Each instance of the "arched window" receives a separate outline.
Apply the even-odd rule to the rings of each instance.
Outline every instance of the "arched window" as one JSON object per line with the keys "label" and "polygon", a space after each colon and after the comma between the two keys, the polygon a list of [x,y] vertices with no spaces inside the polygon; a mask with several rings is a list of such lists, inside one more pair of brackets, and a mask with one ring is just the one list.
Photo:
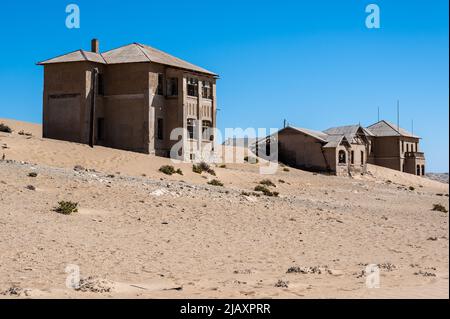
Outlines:
{"label": "arched window", "polygon": [[346,152],[344,150],[340,150],[338,154],[339,164],[345,164],[346,162]]}

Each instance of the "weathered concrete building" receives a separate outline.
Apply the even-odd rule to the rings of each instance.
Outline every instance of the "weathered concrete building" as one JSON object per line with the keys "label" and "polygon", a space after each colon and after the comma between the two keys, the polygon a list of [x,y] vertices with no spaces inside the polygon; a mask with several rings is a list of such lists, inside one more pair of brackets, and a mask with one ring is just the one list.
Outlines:
{"label": "weathered concrete building", "polygon": [[278,152],[280,161],[294,167],[315,171],[324,171],[340,175],[344,175],[362,173],[366,172],[367,155],[370,151],[370,142],[367,136],[370,134],[367,130],[357,124],[352,126],[348,126],[332,128],[322,132],[302,128],[286,127],[278,132]]}
{"label": "weathered concrete building", "polygon": [[416,136],[409,132],[386,121],[382,120],[368,127],[368,130],[373,134],[370,138],[372,143],[372,149],[368,161],[373,164],[421,176],[425,175],[425,158],[424,153],[419,151],[419,145],[420,137]]}
{"label": "weathered concrete building", "polygon": [[[214,140],[213,129],[210,137],[202,138],[202,133],[216,126],[216,81],[219,75],[143,44],[135,43],[105,52],[100,54],[98,41],[93,39],[91,52],[80,50],[38,63],[44,67],[43,118],[43,137],[109,147],[164,156],[168,156],[175,143],[182,142],[182,150],[176,154],[181,159],[193,158],[194,151]],[[174,140],[169,137],[174,128],[184,128],[185,132]]]}
{"label": "weathered concrete building", "polygon": [[271,143],[278,143],[278,160],[290,166],[312,171],[322,171],[340,175],[364,174],[367,170],[367,163],[378,165],[421,176],[425,174],[425,161],[424,154],[418,151],[419,137],[415,136],[403,129],[396,128],[386,121],[381,121],[366,128],[359,125],[353,125],[330,128],[324,131],[316,131],[308,129],[288,126],[278,131],[277,136],[270,136],[259,141],[254,149],[262,157],[268,155],[270,151],[263,152]]}

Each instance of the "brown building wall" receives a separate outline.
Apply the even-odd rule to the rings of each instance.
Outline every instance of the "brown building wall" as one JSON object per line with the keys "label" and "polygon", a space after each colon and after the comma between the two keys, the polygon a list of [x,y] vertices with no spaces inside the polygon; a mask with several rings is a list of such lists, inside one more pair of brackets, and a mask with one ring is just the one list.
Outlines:
{"label": "brown building wall", "polygon": [[334,157],[330,153],[327,157],[322,151],[322,144],[316,139],[310,136],[303,134],[292,129],[286,129],[278,133],[279,149],[279,160],[282,162],[295,167],[311,170],[326,171],[327,169],[327,164],[325,158]]}
{"label": "brown building wall", "polygon": [[[102,78],[104,93],[98,95],[96,101],[96,111],[94,123],[95,144],[121,149],[167,156],[171,147],[179,141],[171,141],[170,136],[173,128],[186,128],[188,103],[194,103],[195,119],[212,121],[215,128],[216,91],[214,77],[200,75],[154,63],[133,63],[106,65],[87,62],[75,62],[44,65],[44,80],[43,115],[44,137],[83,143],[89,143],[91,101],[92,95],[92,70],[97,67]],[[186,78],[191,76],[199,79],[199,97],[187,97]],[[167,82],[168,78],[178,78],[178,96],[167,96]],[[205,99],[201,97],[203,79],[212,82],[213,99]],[[158,74],[163,74],[163,94],[158,94]],[[158,140],[158,119],[162,119],[163,129],[163,138]],[[194,146],[201,146],[203,141],[195,141]],[[201,131],[201,125],[197,128]]]}

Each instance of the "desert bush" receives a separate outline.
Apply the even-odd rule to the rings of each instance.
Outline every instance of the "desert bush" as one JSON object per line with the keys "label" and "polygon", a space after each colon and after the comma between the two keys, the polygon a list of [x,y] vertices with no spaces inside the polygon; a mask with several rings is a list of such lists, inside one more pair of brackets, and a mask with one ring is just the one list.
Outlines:
{"label": "desert bush", "polygon": [[416,190],[415,189],[415,187],[411,186],[409,186],[409,190],[412,191]]}
{"label": "desert bush", "polygon": [[211,168],[209,164],[205,162],[201,162],[198,164],[194,164],[193,167],[193,172],[200,174],[204,172],[206,172],[210,174],[211,175],[216,176],[216,175],[215,171]]}
{"label": "desert bush", "polygon": [[58,208],[57,206],[54,210],[58,213],[66,215],[69,215],[78,211],[77,206],[78,208],[78,203],[73,202],[69,201],[62,201],[58,202]]}
{"label": "desert bush", "polygon": [[207,184],[214,186],[224,186],[224,184],[218,180],[216,179],[214,179],[210,181]]}
{"label": "desert bush", "polygon": [[160,167],[159,171],[167,175],[171,175],[176,174],[183,175],[181,169],[174,170],[176,169],[173,166],[169,165],[165,165]]}
{"label": "desert bush", "polygon": [[226,166],[227,165],[223,164],[218,167],[222,168],[226,168]]}
{"label": "desert bush", "polygon": [[284,167],[286,168],[283,168],[284,173],[285,172],[289,172],[290,170],[291,169]]}
{"label": "desert bush", "polygon": [[279,178],[278,182],[283,184],[286,183],[284,180],[280,179]]}
{"label": "desert bush", "polygon": [[36,189],[33,185],[28,185],[27,184],[26,189],[33,191],[37,190]]}
{"label": "desert bush", "polygon": [[265,180],[260,181],[259,184],[262,185],[274,187],[276,187],[276,186],[272,181],[268,179],[263,179]]}
{"label": "desert bush", "polygon": [[277,192],[273,192],[269,190],[266,186],[261,185],[257,185],[254,189],[254,191],[258,192],[262,192],[265,196],[274,197],[278,197],[279,193]]}
{"label": "desert bush", "polygon": [[449,211],[445,208],[446,207],[440,204],[434,204],[433,207],[433,209],[431,210],[436,211],[447,213]]}
{"label": "desert bush", "polygon": [[38,176],[39,175],[35,172],[30,172],[29,174],[28,172],[28,177],[30,177],[34,178]]}
{"label": "desert bush", "polygon": [[12,129],[10,127],[3,123],[0,123],[0,132],[8,133],[12,133]]}
{"label": "desert bush", "polygon": [[28,132],[26,132],[22,130],[18,132],[19,135],[26,136],[32,136],[32,134]]}

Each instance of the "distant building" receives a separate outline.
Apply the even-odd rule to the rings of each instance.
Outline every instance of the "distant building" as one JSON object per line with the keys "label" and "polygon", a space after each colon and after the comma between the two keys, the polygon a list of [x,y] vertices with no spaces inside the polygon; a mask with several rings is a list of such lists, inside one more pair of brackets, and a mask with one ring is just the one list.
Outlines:
{"label": "distant building", "polygon": [[[143,44],[135,43],[102,53],[99,52],[99,42],[93,39],[91,52],[80,50],[38,63],[44,67],[43,118],[43,137],[103,146],[139,152],[168,156],[173,145],[179,141],[169,139],[173,128],[186,128],[188,133],[183,136],[183,146],[190,145],[193,151],[214,140],[213,135],[206,139],[193,137],[201,136],[205,129],[216,127],[216,81],[219,75]],[[178,154],[180,158],[188,159],[193,157],[193,152]]]}
{"label": "distant building", "polygon": [[323,171],[339,175],[348,175],[365,173],[367,169],[367,163],[378,165],[421,176],[425,175],[425,161],[424,154],[419,151],[419,137],[415,136],[401,128],[397,129],[391,124],[385,121],[381,121],[366,128],[359,125],[353,125],[330,128],[324,131],[316,131],[308,129],[288,126],[278,131],[277,141],[273,135],[258,141],[252,148],[254,152],[263,157],[268,155],[271,143],[278,143],[278,155],[279,161],[293,167],[314,171]]}
{"label": "distant building", "polygon": [[368,127],[368,129],[372,134],[371,140],[372,144],[372,151],[369,155],[369,163],[421,176],[426,175],[425,166],[425,154],[419,150],[419,145],[420,137],[416,136],[409,132],[389,122],[382,120]]}

